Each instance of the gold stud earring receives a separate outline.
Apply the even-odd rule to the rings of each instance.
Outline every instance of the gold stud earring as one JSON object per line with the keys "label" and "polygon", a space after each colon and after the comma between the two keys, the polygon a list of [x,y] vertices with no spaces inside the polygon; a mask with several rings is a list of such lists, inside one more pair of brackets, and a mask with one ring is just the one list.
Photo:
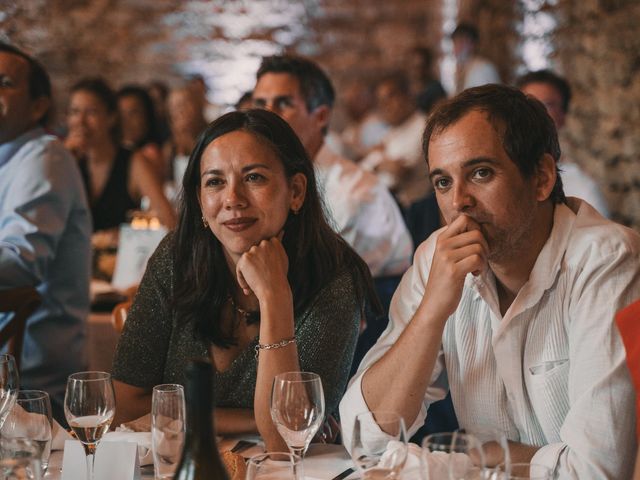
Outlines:
{"label": "gold stud earring", "polygon": [[202,217],[203,227],[204,229],[208,229],[209,227],[209,225],[207,221],[203,215]]}

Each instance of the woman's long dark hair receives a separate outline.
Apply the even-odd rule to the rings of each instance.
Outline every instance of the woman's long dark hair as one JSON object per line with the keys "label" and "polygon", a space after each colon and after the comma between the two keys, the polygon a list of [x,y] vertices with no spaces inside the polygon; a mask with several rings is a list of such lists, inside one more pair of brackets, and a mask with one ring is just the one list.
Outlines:
{"label": "woman's long dark hair", "polygon": [[202,215],[197,194],[200,187],[200,163],[203,152],[210,143],[225,134],[240,130],[248,132],[265,141],[272,147],[284,166],[285,174],[289,179],[298,172],[307,177],[306,198],[297,216],[290,212],[284,228],[283,246],[289,258],[288,279],[292,289],[295,315],[303,311],[313,299],[315,295],[335,277],[336,272],[345,269],[351,272],[360,304],[368,300],[374,305],[379,305],[367,265],[331,228],[325,219],[312,164],[302,144],[289,125],[277,115],[265,110],[249,110],[244,112],[230,112],[213,122],[202,132],[192,153],[184,175],[179,223],[176,231],[173,256],[175,277],[174,282],[173,304],[180,321],[194,322],[198,333],[220,347],[227,347],[236,343],[232,332],[224,332],[220,325],[220,316],[223,306],[232,293],[233,278],[226,261],[221,244],[208,228],[203,228]]}

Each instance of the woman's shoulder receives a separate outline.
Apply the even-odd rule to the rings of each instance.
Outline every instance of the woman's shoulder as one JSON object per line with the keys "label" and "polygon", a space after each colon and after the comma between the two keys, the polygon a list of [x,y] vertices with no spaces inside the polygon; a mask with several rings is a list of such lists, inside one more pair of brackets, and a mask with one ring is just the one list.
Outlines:
{"label": "woman's shoulder", "polygon": [[171,273],[173,269],[173,260],[175,240],[175,234],[172,230],[162,239],[149,259],[148,265],[148,269],[152,269],[160,273]]}
{"label": "woman's shoulder", "polygon": [[321,303],[331,302],[334,305],[353,305],[358,303],[356,281],[355,275],[347,267],[343,267],[336,270],[331,278],[327,281],[325,286],[320,289],[311,303],[312,306]]}

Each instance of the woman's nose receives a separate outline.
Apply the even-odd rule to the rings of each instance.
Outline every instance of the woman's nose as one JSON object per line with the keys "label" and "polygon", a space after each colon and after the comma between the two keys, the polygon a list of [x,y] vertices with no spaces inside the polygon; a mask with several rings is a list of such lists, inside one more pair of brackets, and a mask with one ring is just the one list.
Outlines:
{"label": "woman's nose", "polygon": [[225,200],[225,208],[229,209],[233,208],[237,208],[246,206],[246,197],[244,194],[244,190],[243,186],[241,182],[231,182],[227,190],[227,194]]}

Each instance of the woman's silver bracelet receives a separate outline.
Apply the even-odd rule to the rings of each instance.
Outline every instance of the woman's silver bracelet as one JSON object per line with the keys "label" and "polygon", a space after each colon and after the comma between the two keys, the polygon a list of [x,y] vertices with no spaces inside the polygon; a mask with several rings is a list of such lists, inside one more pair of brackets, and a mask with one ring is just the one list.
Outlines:
{"label": "woman's silver bracelet", "polygon": [[265,344],[257,343],[255,347],[255,357],[257,361],[259,352],[261,350],[268,350],[281,348],[286,346],[296,341],[295,336],[287,339],[284,339],[276,343],[269,344]]}

